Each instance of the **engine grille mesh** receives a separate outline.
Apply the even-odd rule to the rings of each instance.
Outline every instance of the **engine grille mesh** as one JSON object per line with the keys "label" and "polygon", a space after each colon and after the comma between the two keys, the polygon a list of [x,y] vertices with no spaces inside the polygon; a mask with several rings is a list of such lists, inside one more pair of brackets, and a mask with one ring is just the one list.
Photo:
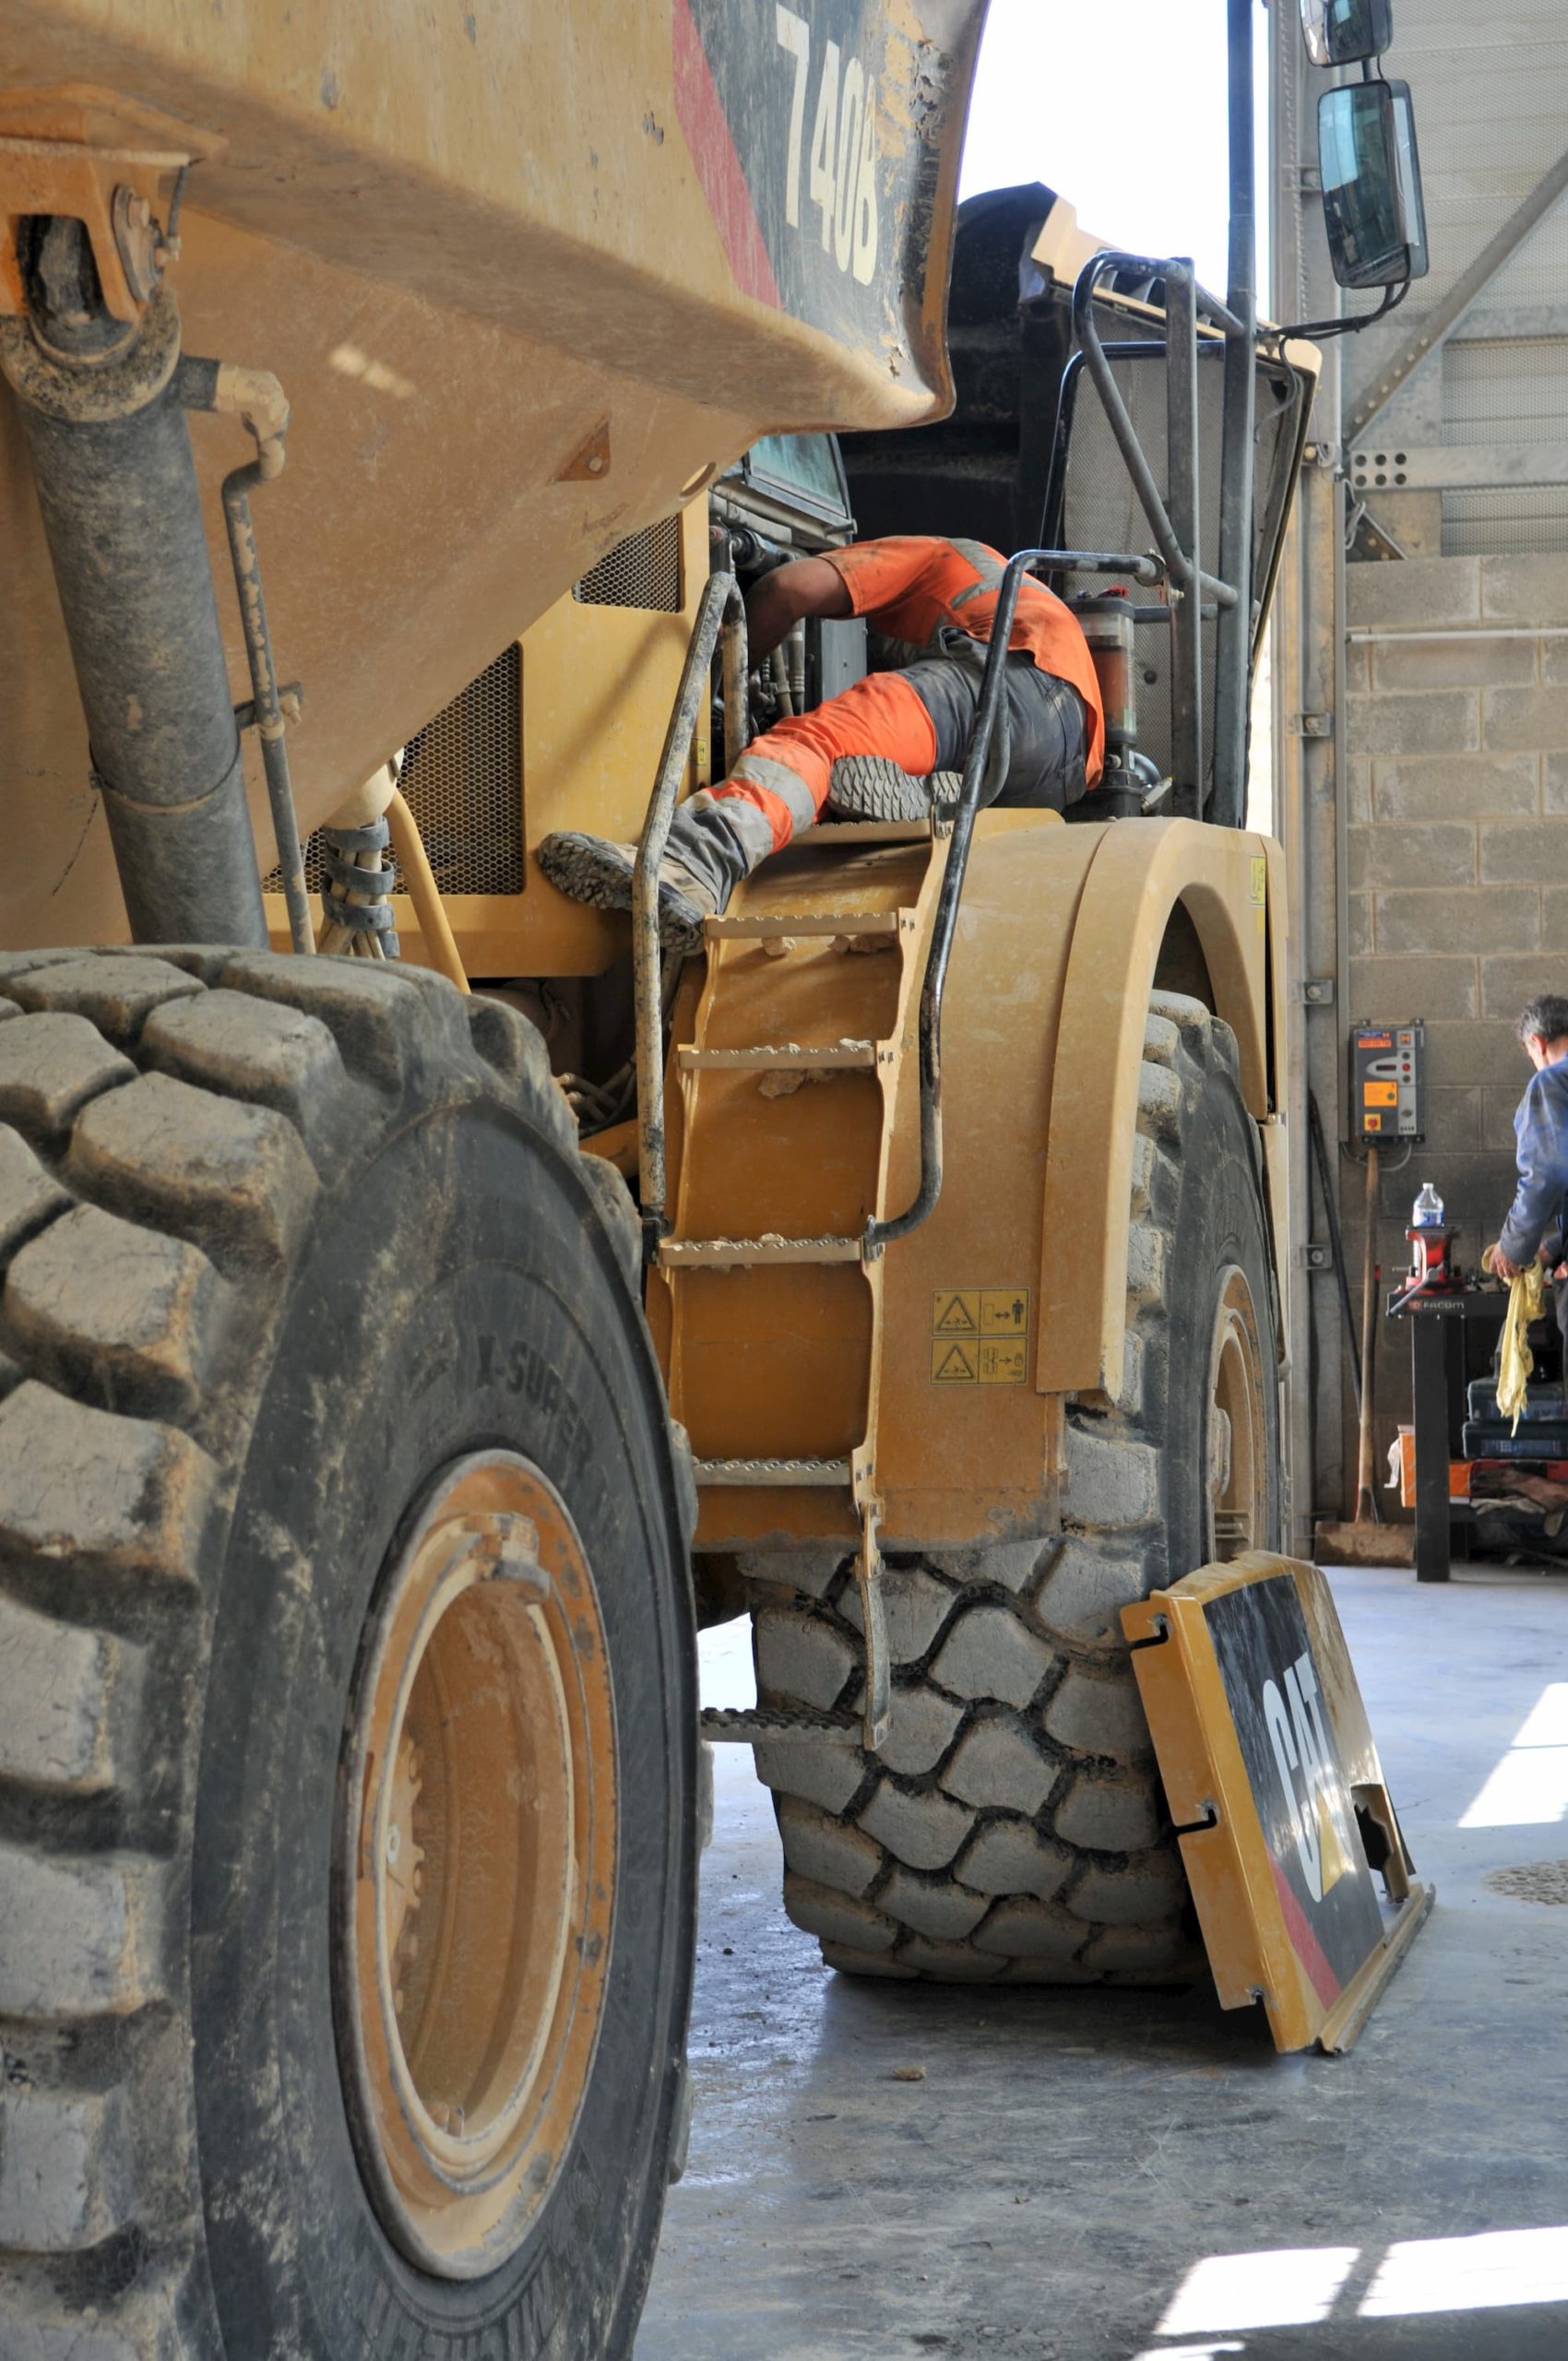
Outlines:
{"label": "engine grille mesh", "polygon": [[516,895],[524,889],[524,862],[520,726],[520,650],[513,643],[408,743],[399,785],[418,825],[438,886],[448,894]]}
{"label": "engine grille mesh", "polygon": [[[524,889],[524,848],[521,786],[520,650],[514,642],[410,741],[403,752],[399,785],[418,826],[437,884],[444,894],[517,895]],[[322,890],[322,836],[317,830],[305,844],[305,878],[313,895]],[[277,869],[264,881],[268,891],[281,890]]]}
{"label": "engine grille mesh", "polygon": [[676,514],[619,542],[576,583],[572,595],[577,602],[677,613],[682,608],[681,563],[681,517]]}

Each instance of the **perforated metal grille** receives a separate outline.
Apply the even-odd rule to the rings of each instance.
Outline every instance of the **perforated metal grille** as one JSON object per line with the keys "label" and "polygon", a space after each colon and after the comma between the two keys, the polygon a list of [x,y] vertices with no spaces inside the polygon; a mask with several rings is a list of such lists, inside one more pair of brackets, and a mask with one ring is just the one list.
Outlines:
{"label": "perforated metal grille", "polygon": [[[1431,274],[1413,288],[1408,302],[1384,325],[1343,343],[1347,412],[1381,380],[1394,353],[1440,303],[1562,152],[1562,120],[1568,109],[1568,22],[1560,0],[1511,0],[1507,7],[1478,7],[1473,0],[1420,0],[1396,10],[1396,50],[1390,59],[1391,69],[1408,79],[1415,94],[1431,255]],[[1554,305],[1562,301],[1568,216],[1547,219],[1479,298],[1478,311],[1523,305]],[[1361,310],[1372,298],[1352,296],[1347,308]]]}
{"label": "perforated metal grille", "polygon": [[[1563,417],[1568,413],[1568,336],[1519,336],[1453,339],[1443,352],[1443,433],[1445,445],[1552,445],[1561,441]],[[1555,552],[1568,548],[1568,486],[1520,483],[1444,492],[1442,499],[1443,551],[1445,555],[1502,554]]]}
{"label": "perforated metal grille", "polygon": [[1543,443],[1558,441],[1568,407],[1568,336],[1473,339],[1449,343],[1443,354],[1443,439],[1448,444]]}
{"label": "perforated metal grille", "polygon": [[1446,492],[1442,494],[1442,552],[1446,556],[1544,553],[1568,551],[1568,485],[1523,487],[1501,487],[1481,491]]}
{"label": "perforated metal grille", "polygon": [[[1508,260],[1484,291],[1478,308],[1483,311],[1507,306],[1554,305],[1560,302],[1568,269],[1568,205],[1559,199],[1543,218],[1538,226]],[[1557,101],[1568,95],[1568,73],[1566,69],[1558,86]],[[1568,51],[1562,52],[1564,67],[1568,69]]]}
{"label": "perforated metal grille", "polygon": [[573,596],[578,602],[678,613],[682,605],[681,569],[681,518],[677,514],[620,541],[574,586]]}
{"label": "perforated metal grille", "polygon": [[437,883],[444,894],[518,895],[524,887],[520,723],[520,650],[513,643],[411,741],[405,751],[400,787],[417,823]]}
{"label": "perforated metal grille", "polygon": [[[404,752],[399,785],[418,826],[438,886],[445,894],[514,895],[523,892],[524,873],[520,719],[520,650],[513,643],[409,742]],[[313,895],[322,890],[322,838],[318,830],[305,845],[306,878]],[[269,891],[281,890],[276,869],[265,882]]]}

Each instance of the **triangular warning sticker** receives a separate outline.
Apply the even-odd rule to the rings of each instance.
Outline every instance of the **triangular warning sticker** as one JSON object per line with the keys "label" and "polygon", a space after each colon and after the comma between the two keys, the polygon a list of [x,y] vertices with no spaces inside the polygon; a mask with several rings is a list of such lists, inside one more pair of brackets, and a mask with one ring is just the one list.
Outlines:
{"label": "triangular warning sticker", "polygon": [[972,1358],[959,1344],[953,1344],[933,1372],[933,1382],[977,1382],[977,1372]]}
{"label": "triangular warning sticker", "polygon": [[964,1296],[955,1293],[947,1300],[933,1323],[934,1333],[972,1335],[978,1333],[978,1323]]}

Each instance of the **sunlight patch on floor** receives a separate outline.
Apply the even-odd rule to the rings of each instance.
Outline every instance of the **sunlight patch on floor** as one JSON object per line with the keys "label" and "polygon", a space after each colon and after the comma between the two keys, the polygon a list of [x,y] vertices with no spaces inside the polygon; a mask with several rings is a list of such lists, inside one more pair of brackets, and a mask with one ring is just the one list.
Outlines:
{"label": "sunlight patch on floor", "polygon": [[1568,1813],[1568,1682],[1556,1682],[1546,1687],[1512,1744],[1458,1823],[1464,1829],[1557,1823]]}

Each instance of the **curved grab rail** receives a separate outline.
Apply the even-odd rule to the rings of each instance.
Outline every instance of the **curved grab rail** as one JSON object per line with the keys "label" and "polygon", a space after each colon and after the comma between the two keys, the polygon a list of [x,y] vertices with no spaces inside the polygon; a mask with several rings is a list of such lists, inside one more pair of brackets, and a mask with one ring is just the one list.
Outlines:
{"label": "curved grab rail", "polygon": [[1200,314],[1228,334],[1244,333],[1241,321],[1197,282],[1189,265],[1106,250],[1090,258],[1077,276],[1073,297],[1074,326],[1114,435],[1169,573],[1181,589],[1189,590],[1194,581],[1225,609],[1236,605],[1235,587],[1204,572],[1182,546],[1146,460],[1107,356],[1094,314],[1094,297],[1100,279],[1113,269],[1166,281],[1168,319],[1171,296],[1191,290],[1194,319]]}
{"label": "curved grab rail", "polygon": [[733,765],[748,742],[746,619],[742,596],[733,573],[716,572],[704,587],[663,747],[653,793],[637,848],[633,887],[632,937],[636,1026],[640,1187],[645,1251],[650,1256],[667,1231],[662,1002],[658,899],[659,874],[699,712],[707,694],[713,653],[723,632],[723,694],[727,768]]}
{"label": "curved grab rail", "polygon": [[997,787],[1005,776],[1007,729],[1004,691],[1009,641],[1022,578],[1035,567],[1070,565],[1087,571],[1137,572],[1139,579],[1158,578],[1159,570],[1150,559],[1085,557],[1075,552],[1030,548],[1014,554],[1006,565],[996,603],[978,706],[954,817],[951,844],[939,894],[921,994],[919,1029],[921,1135],[921,1181],[915,1197],[903,1213],[887,1221],[869,1219],[861,1244],[865,1260],[873,1260],[923,1223],[934,1209],[942,1188],[941,1023],[944,991],[981,789],[998,769]]}

